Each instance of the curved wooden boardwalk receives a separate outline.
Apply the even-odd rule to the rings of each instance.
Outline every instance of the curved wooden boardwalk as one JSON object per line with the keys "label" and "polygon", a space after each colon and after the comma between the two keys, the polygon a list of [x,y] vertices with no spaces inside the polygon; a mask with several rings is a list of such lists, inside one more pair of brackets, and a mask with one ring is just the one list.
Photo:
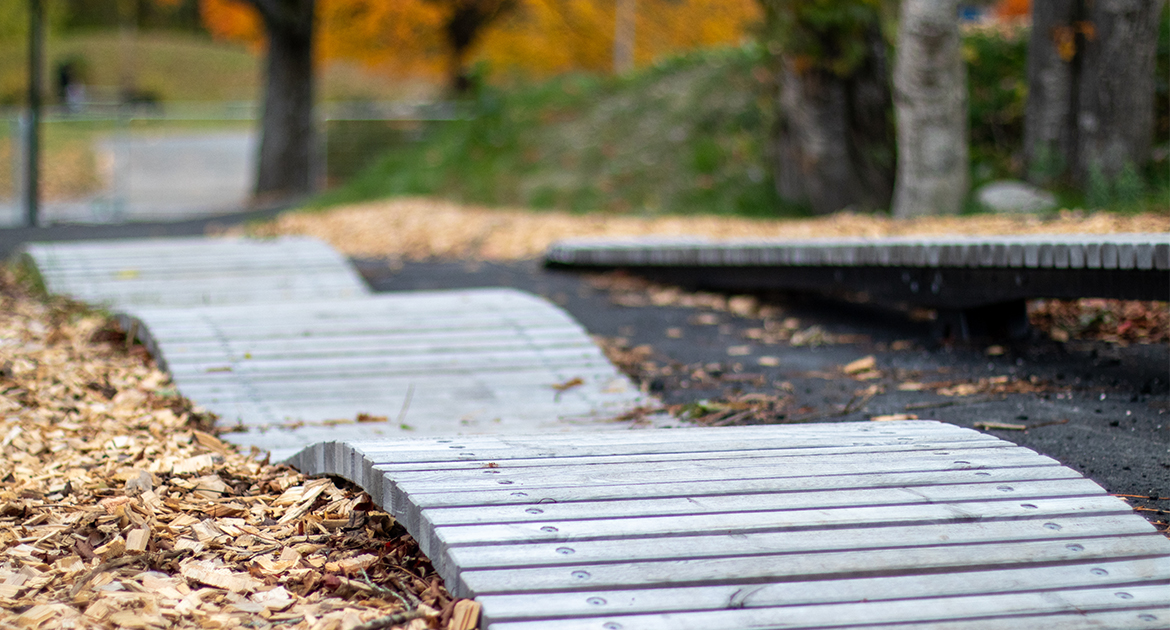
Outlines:
{"label": "curved wooden boardwalk", "polygon": [[416,537],[452,591],[481,601],[486,629],[594,630],[889,627],[987,629],[1170,628],[1170,542],[1117,498],[1052,459],[974,431],[934,422],[893,422],[605,432],[564,436],[437,438],[388,442],[326,443],[306,449],[291,460],[301,471],[339,475],[362,485]]}
{"label": "curved wooden boardwalk", "polygon": [[552,303],[513,289],[492,289],[372,295],[351,265],[333,249],[316,240],[296,237],[266,240],[179,238],[162,240],[29,244],[24,253],[50,291],[108,307],[149,349],[183,394],[241,430],[222,437],[243,447],[257,446],[278,461],[317,441],[439,434],[562,432],[613,426],[610,420],[650,401],[610,364],[579,324]]}
{"label": "curved wooden boardwalk", "polygon": [[[268,242],[173,240],[165,242],[33,245],[26,252],[50,290],[113,307],[172,374],[182,393],[247,430],[225,436],[241,445],[260,445],[309,474],[340,475],[362,486],[415,536],[453,592],[482,602],[484,630],[737,630],[743,628],[929,628],[942,630],[1170,628],[1170,542],[1120,500],[1059,462],[987,435],[937,422],[848,423],[635,431],[602,430],[595,420],[644,402],[565,313],[536,297],[506,289],[371,296],[341,256],[310,240]],[[382,422],[337,424],[360,413],[386,415]]]}

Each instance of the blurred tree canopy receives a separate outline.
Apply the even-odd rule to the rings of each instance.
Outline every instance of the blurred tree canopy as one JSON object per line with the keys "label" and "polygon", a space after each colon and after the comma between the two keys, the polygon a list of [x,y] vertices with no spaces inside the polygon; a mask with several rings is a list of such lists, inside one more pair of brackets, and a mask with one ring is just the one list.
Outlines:
{"label": "blurred tree canopy", "polygon": [[[464,63],[486,62],[491,73],[506,76],[542,77],[570,71],[607,71],[611,68],[615,20],[614,3],[591,0],[516,0],[506,3],[490,0],[318,0],[318,60],[344,59],[358,61],[389,76],[442,77],[450,72],[453,43],[447,34],[463,4],[478,4],[487,9],[497,7],[464,51]],[[762,13],[756,0],[642,0],[638,2],[635,64],[643,66],[670,54],[721,44],[738,44],[750,36]],[[263,31],[255,12],[237,0],[201,0],[203,20],[209,31],[218,38],[260,44]]]}

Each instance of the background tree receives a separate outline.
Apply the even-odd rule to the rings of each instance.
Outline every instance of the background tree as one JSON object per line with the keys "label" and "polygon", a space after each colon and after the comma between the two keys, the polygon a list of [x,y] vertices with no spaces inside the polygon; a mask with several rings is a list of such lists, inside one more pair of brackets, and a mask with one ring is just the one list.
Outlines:
{"label": "background tree", "polygon": [[466,67],[467,58],[472,47],[482,35],[485,29],[517,6],[517,0],[428,0],[442,7],[445,18],[443,29],[450,55],[448,80],[449,86],[456,95],[464,94],[473,86]]}
{"label": "background tree", "polygon": [[828,213],[847,207],[888,208],[894,176],[893,137],[886,46],[882,33],[882,3],[878,0],[761,0],[766,14],[765,39],[777,67],[779,94],[776,108],[778,121],[772,153],[775,182],[781,199],[809,205],[815,213]]}
{"label": "background tree", "polygon": [[902,0],[893,80],[897,127],[897,170],[892,209],[895,218],[934,214],[956,214],[961,210],[969,188],[967,120],[967,82],[958,23],[958,0]]}
{"label": "background tree", "polygon": [[315,0],[239,0],[250,5],[263,25],[266,45],[265,83],[258,168],[254,191],[258,199],[276,199],[300,196],[311,192],[314,187],[314,153],[315,143],[313,53]]}
{"label": "background tree", "polygon": [[1148,161],[1154,132],[1154,74],[1158,27],[1165,0],[1047,0],[1033,3],[1033,25],[1029,48],[1028,78],[1029,92],[1025,120],[1025,154],[1031,181],[1044,184],[1066,176],[1076,182],[1109,182],[1128,172],[1132,173]]}

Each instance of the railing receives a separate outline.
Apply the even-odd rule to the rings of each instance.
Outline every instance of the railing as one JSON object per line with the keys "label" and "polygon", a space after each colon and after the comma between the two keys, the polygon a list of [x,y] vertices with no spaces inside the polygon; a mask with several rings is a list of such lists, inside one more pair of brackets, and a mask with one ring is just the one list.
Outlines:
{"label": "railing", "polygon": [[[249,207],[258,146],[258,108],[252,103],[183,103],[122,105],[111,103],[88,103],[78,111],[55,109],[43,115],[39,224],[180,220],[239,211]],[[318,185],[323,188],[340,185],[388,150],[422,139],[434,124],[460,117],[458,109],[447,103],[333,103],[319,109]],[[25,225],[26,212],[22,205],[24,117],[19,111],[0,111],[0,228]]]}

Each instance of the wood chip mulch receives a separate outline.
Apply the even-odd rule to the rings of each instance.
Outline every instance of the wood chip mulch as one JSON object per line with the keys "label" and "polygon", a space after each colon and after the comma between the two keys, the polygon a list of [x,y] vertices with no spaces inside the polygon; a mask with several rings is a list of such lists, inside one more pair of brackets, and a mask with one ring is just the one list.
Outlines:
{"label": "wood chip mulch", "polygon": [[178,395],[167,376],[153,365],[139,346],[127,348],[124,335],[104,316],[66,300],[37,298],[6,269],[0,272],[0,594],[0,628],[294,628],[298,630],[370,630],[388,628],[471,630],[477,626],[478,603],[452,599],[413,539],[360,490],[328,478],[310,479],[285,466],[270,465],[221,442],[210,429],[209,416]]}
{"label": "wood chip mulch", "polygon": [[1103,234],[1131,232],[1170,232],[1170,212],[1124,215],[1067,209],[1051,215],[983,215],[917,218],[899,221],[884,215],[845,212],[809,219],[752,219],[703,215],[695,216],[595,213],[586,214],[466,205],[435,198],[396,198],[320,211],[288,212],[270,222],[249,227],[249,232],[261,236],[296,234],[320,238],[348,256],[416,260],[435,258],[491,260],[536,259],[554,242],[568,237],[703,236],[711,238],[817,238],[1034,234],[1067,233]]}

